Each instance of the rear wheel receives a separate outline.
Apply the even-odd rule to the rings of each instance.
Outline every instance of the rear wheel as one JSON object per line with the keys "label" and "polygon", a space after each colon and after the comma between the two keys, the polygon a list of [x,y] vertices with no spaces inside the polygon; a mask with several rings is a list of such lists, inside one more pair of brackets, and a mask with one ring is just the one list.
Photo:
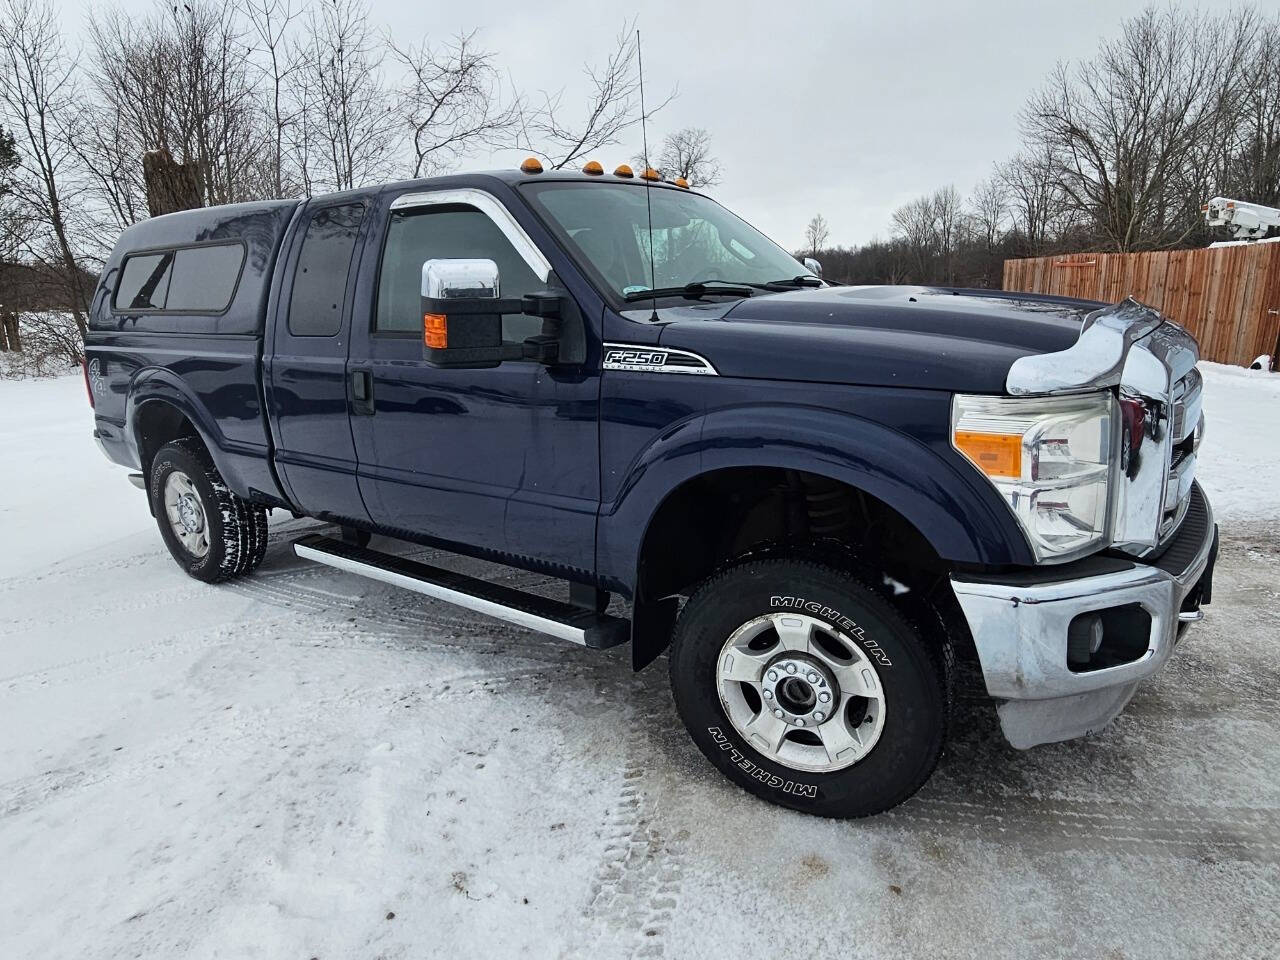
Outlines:
{"label": "rear wheel", "polygon": [[266,509],[238,497],[227,488],[206,450],[195,440],[181,439],[164,446],[153,460],[148,492],[161,534],[173,558],[189,575],[206,582],[217,582],[248,573],[257,567],[265,555],[268,534]]}
{"label": "rear wheel", "polygon": [[749,562],[726,570],[703,584],[688,601],[676,626],[670,658],[671,681],[678,709],[695,742],[716,767],[745,789],[771,802],[830,817],[859,817],[881,812],[910,797],[929,777],[937,763],[945,737],[949,698],[947,667],[949,655],[945,637],[925,637],[893,602],[842,570],[805,561],[769,560]]}

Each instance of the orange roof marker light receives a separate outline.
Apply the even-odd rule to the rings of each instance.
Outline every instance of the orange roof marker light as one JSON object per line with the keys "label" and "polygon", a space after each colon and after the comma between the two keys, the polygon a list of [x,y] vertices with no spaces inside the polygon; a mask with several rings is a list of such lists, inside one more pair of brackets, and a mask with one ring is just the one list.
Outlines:
{"label": "orange roof marker light", "polygon": [[659,181],[663,178],[660,172],[652,168],[646,168],[640,176],[645,180],[654,181]]}
{"label": "orange roof marker light", "polygon": [[601,164],[597,161],[592,160],[587,162],[582,168],[582,172],[587,175],[596,176],[603,175],[604,170]]}
{"label": "orange roof marker light", "polygon": [[539,174],[543,172],[543,164],[535,157],[530,156],[522,162],[519,169],[524,173],[529,174]]}
{"label": "orange roof marker light", "polygon": [[620,164],[614,171],[614,175],[618,177],[629,178],[633,177],[634,173],[631,167],[626,164]]}
{"label": "orange roof marker light", "polygon": [[676,186],[686,189],[689,189],[689,183],[684,177],[678,177],[673,181]]}

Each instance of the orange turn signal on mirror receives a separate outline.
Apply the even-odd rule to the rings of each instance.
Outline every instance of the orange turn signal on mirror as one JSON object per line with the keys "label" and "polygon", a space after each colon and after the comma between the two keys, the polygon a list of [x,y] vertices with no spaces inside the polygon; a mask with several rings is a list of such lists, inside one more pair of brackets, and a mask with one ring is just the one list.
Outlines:
{"label": "orange turn signal on mirror", "polygon": [[1017,478],[1021,476],[1022,435],[1002,434],[960,430],[955,432],[954,441],[956,447],[988,476]]}
{"label": "orange turn signal on mirror", "polygon": [[440,314],[424,314],[423,341],[425,346],[432,349],[447,349],[447,316]]}

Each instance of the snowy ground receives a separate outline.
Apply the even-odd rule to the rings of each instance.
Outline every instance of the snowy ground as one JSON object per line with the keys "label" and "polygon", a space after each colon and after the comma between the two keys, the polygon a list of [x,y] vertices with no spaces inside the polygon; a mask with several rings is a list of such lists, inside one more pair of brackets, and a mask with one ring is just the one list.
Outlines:
{"label": "snowy ground", "polygon": [[[292,557],[285,544],[310,522],[282,521],[260,575],[234,585],[208,587],[182,576],[166,555],[139,493],[94,448],[80,379],[0,384],[0,958],[289,958],[734,956],[823,957],[1275,957],[1280,950],[1280,675],[1275,646],[1280,583],[1280,377],[1206,365],[1209,428],[1201,470],[1224,527],[1214,606],[1164,674],[1144,687],[1114,728],[1086,740],[1019,753],[1006,746],[972,683],[962,689],[955,736],[934,779],[911,803],[872,821],[837,823],[780,811],[748,796],[712,772],[678,728],[661,666],[633,677],[625,649],[591,654]],[[507,571],[508,582],[531,586],[538,578]]]}

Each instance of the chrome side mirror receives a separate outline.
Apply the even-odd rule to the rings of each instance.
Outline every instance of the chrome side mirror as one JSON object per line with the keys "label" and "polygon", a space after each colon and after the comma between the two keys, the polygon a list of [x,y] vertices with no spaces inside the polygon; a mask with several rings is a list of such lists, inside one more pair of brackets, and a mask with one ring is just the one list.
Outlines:
{"label": "chrome side mirror", "polygon": [[500,280],[498,267],[492,259],[433,259],[423,262],[421,278],[421,294],[424,298],[439,299],[497,299],[500,295]]}
{"label": "chrome side mirror", "polygon": [[541,318],[555,325],[561,316],[563,295],[553,289],[529,293],[518,298],[500,299],[500,281],[498,267],[492,259],[431,259],[422,264],[421,306],[424,360],[433,366],[459,368],[491,367],[507,360],[530,360],[553,364],[559,357],[558,335],[542,335],[507,344],[502,338],[502,316],[509,314],[522,314]]}
{"label": "chrome side mirror", "polygon": [[814,275],[818,277],[822,277],[822,268],[821,264],[817,259],[810,257],[805,257],[802,264]]}
{"label": "chrome side mirror", "polygon": [[499,299],[499,271],[492,259],[430,259],[423,264],[421,279],[421,315],[423,326],[423,358],[433,366],[474,368],[495,366],[502,361],[502,305]]}

